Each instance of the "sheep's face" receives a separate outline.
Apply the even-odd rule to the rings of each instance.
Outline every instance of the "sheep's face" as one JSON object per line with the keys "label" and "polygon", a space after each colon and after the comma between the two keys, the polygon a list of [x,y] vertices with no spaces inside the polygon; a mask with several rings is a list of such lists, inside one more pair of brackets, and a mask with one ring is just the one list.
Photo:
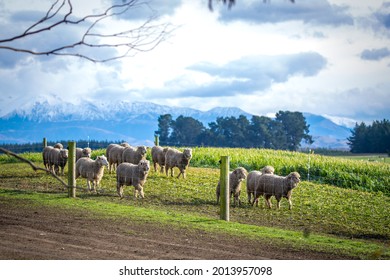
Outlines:
{"label": "sheep's face", "polygon": [[183,153],[183,157],[188,160],[192,158],[192,149],[184,149]]}
{"label": "sheep's face", "polygon": [[68,150],[64,149],[61,149],[60,152],[60,156],[65,159],[66,158],[68,158]]}
{"label": "sheep's face", "polygon": [[147,160],[141,160],[138,165],[143,172],[145,174],[149,172],[150,166],[150,162]]}
{"label": "sheep's face", "polygon": [[137,149],[138,153],[142,155],[143,157],[147,152],[147,148],[144,146],[139,146]]}
{"label": "sheep's face", "polygon": [[261,171],[262,171],[262,174],[274,174],[274,167],[270,166],[267,166],[263,167]]}
{"label": "sheep's face", "polygon": [[108,163],[107,159],[103,154],[102,156],[98,156],[97,159],[97,160],[100,164],[102,166],[107,166],[108,168]]}
{"label": "sheep's face", "polygon": [[90,158],[91,156],[91,149],[89,148],[84,148],[82,151],[83,157],[87,157]]}
{"label": "sheep's face", "polygon": [[297,185],[300,181],[300,174],[296,172],[291,172],[288,176],[288,178],[291,183],[291,185],[293,188],[297,186]]}
{"label": "sheep's face", "polygon": [[243,181],[245,180],[247,176],[247,171],[243,168],[241,167],[236,169],[233,171],[233,175],[234,173],[236,177],[239,182]]}

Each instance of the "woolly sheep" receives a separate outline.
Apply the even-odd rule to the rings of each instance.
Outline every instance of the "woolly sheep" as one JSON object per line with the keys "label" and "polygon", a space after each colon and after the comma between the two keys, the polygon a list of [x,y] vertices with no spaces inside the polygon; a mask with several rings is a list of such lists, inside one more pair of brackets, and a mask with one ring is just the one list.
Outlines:
{"label": "woolly sheep", "polygon": [[141,160],[146,159],[146,156],[147,150],[145,146],[139,146],[136,148],[130,146],[125,149],[122,154],[122,162],[126,162],[136,164],[138,164]]}
{"label": "woolly sheep", "polygon": [[272,174],[264,174],[258,177],[255,181],[255,190],[254,195],[255,197],[253,203],[256,203],[256,207],[258,204],[258,199],[260,195],[264,195],[264,197],[269,208],[273,207],[269,199],[273,196],[275,196],[277,203],[277,208],[280,209],[280,201],[283,196],[288,200],[289,204],[289,209],[292,210],[292,200],[291,202],[292,190],[297,186],[300,181],[300,177],[299,173],[295,172],[291,172],[289,175],[284,177]]}
{"label": "woolly sheep", "polygon": [[64,175],[64,168],[67,162],[68,156],[68,151],[67,149],[63,149],[53,148],[54,149],[50,149],[49,156],[48,164],[51,171],[58,175],[59,173],[59,168],[61,168],[61,175]]}
{"label": "woolly sheep", "polygon": [[165,148],[158,146],[154,146],[151,150],[152,159],[154,167],[155,172],[157,172],[157,163],[160,167],[160,172],[162,173],[164,172],[165,160],[165,156],[168,149],[169,148]]}
{"label": "woolly sheep", "polygon": [[[234,170],[234,171],[229,173],[229,181],[230,197],[233,196],[234,198],[234,204],[235,206],[240,204],[239,195],[240,197],[241,189],[241,182],[245,180],[247,176],[247,172],[245,168],[239,167]],[[216,200],[217,204],[219,203],[220,193],[220,182],[219,180],[216,190]]]}
{"label": "woolly sheep", "polygon": [[54,148],[61,149],[59,150],[63,149],[63,145],[60,143],[56,143],[54,146]]}
{"label": "woolly sheep", "polygon": [[88,147],[86,148],[82,148],[84,149],[78,148],[76,148],[76,163],[80,158],[85,157],[90,158],[91,156],[91,154],[92,150]]}
{"label": "woolly sheep", "polygon": [[253,202],[251,201],[252,197],[252,194],[254,197],[255,183],[256,179],[257,181],[257,177],[262,175],[263,174],[274,174],[274,167],[270,166],[265,166],[259,171],[252,171],[248,174],[247,181],[247,191],[248,203],[252,204]]}
{"label": "woolly sheep", "polygon": [[108,163],[107,159],[104,155],[96,157],[96,160],[92,160],[91,158],[85,157],[80,158],[76,163],[76,178],[80,177],[88,179],[87,180],[87,186],[89,191],[91,191],[91,187],[90,183],[92,182],[94,192],[96,192],[96,187],[98,187],[102,178],[104,174],[104,166],[108,167]]}
{"label": "woolly sheep", "polygon": [[143,187],[146,181],[150,167],[150,164],[148,160],[141,160],[137,165],[129,163],[123,163],[119,164],[116,171],[117,185],[117,191],[120,198],[123,198],[123,186],[134,186],[134,197],[137,198],[139,193],[143,199],[144,197]]}
{"label": "woolly sheep", "polygon": [[122,154],[125,149],[131,146],[127,143],[121,143],[120,145],[116,144],[111,144],[107,147],[106,151],[106,155],[109,163],[109,171],[111,174],[111,171],[116,169],[116,165],[117,167],[121,162],[122,164]]}
{"label": "woolly sheep", "polygon": [[51,146],[46,146],[43,150],[42,154],[43,158],[43,163],[46,169],[49,170],[50,170],[49,159],[49,157],[50,151],[55,147]]}
{"label": "woolly sheep", "polygon": [[192,149],[187,148],[182,152],[172,148],[169,148],[166,153],[165,160],[166,175],[168,176],[169,169],[171,169],[171,175],[173,178],[173,168],[175,167],[179,168],[180,172],[177,177],[178,179],[182,173],[183,178],[185,178],[185,173],[186,169],[189,165],[189,163],[192,157]]}

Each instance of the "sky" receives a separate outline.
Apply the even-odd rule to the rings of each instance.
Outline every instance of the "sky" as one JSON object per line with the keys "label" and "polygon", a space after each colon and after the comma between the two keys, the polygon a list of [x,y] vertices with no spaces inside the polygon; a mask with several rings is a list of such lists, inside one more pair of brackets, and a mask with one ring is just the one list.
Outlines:
{"label": "sky", "polygon": [[[128,101],[133,102],[151,102],[163,105],[188,107],[205,111],[217,106],[238,107],[251,114],[271,116],[280,110],[297,111],[325,115],[339,122],[370,122],[374,120],[390,119],[390,1],[364,0],[296,0],[294,5],[287,0],[240,0],[230,9],[215,1],[213,11],[209,11],[206,0],[164,0],[138,1],[136,6],[120,16],[111,17],[95,26],[94,32],[115,33],[142,25],[152,17],[150,24],[157,27],[148,31],[159,32],[161,26],[165,26],[168,33],[163,41],[150,51],[132,52],[130,57],[103,63],[95,63],[82,58],[67,56],[37,56],[12,51],[1,47],[6,46],[43,50],[72,42],[81,36],[88,26],[88,21],[77,25],[58,26],[49,31],[8,43],[1,43],[1,40],[19,35],[45,15],[53,1],[31,0],[0,0],[0,94],[0,117],[20,108],[27,108],[36,102],[48,101],[53,103],[61,101],[77,104],[85,100],[93,102],[100,106],[112,102]],[[73,1],[73,20],[85,14],[98,12],[113,3],[120,4],[122,0]],[[97,58],[103,58],[117,55],[123,48],[110,49],[83,49],[79,51]]]}

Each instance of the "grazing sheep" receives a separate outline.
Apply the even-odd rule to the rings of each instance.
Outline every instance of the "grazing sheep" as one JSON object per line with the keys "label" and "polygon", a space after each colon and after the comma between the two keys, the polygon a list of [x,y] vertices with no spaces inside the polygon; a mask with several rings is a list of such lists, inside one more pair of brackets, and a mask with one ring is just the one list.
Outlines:
{"label": "grazing sheep", "polygon": [[110,171],[110,174],[113,169],[115,172],[116,167],[121,163],[122,163],[122,155],[124,150],[128,147],[130,147],[130,145],[126,143],[123,143],[119,145],[117,144],[111,144],[107,147],[106,154],[109,164],[109,173]]}
{"label": "grazing sheep", "polygon": [[85,157],[80,158],[76,163],[76,178],[80,177],[85,178],[87,179],[87,183],[88,191],[91,191],[91,187],[90,182],[92,182],[94,192],[96,192],[96,187],[98,187],[102,178],[104,174],[104,166],[108,167],[108,163],[107,159],[104,155],[96,157],[96,160],[92,160],[91,158]]}
{"label": "grazing sheep", "polygon": [[134,191],[134,197],[137,198],[139,193],[143,199],[144,197],[143,187],[146,181],[150,167],[150,164],[148,160],[141,160],[137,165],[130,163],[123,163],[119,164],[116,171],[117,181],[117,191],[120,198],[123,198],[123,186],[134,186],[135,190]]}
{"label": "grazing sheep", "polygon": [[138,164],[141,160],[146,159],[146,156],[147,150],[145,146],[139,146],[136,148],[130,146],[125,149],[122,154],[122,162],[126,162],[136,164]]}
{"label": "grazing sheep", "polygon": [[82,148],[76,148],[76,163],[80,158],[85,157],[89,158],[91,157],[91,153],[92,151],[89,147],[87,148],[80,149]]}
{"label": "grazing sheep", "polygon": [[43,163],[46,169],[49,170],[50,170],[49,159],[49,157],[50,151],[55,147],[51,146],[46,146],[43,150],[42,154],[43,158]]}
{"label": "grazing sheep", "polygon": [[165,155],[169,148],[163,148],[159,146],[154,146],[151,151],[152,159],[154,167],[155,172],[157,172],[157,163],[160,167],[160,172],[162,173],[164,172],[165,160]]}
{"label": "grazing sheep", "polygon": [[277,208],[280,209],[280,201],[283,196],[288,200],[289,204],[289,209],[292,210],[292,204],[291,200],[292,190],[297,186],[300,181],[300,177],[299,173],[295,172],[291,172],[288,176],[284,177],[276,175],[270,174],[264,174],[258,177],[255,181],[255,190],[254,195],[255,197],[253,203],[256,203],[256,207],[258,204],[258,199],[260,195],[264,195],[264,197],[269,208],[273,207],[270,201],[271,196],[275,196],[277,203]]}
{"label": "grazing sheep", "polygon": [[179,168],[180,172],[177,177],[178,179],[182,173],[183,178],[185,178],[185,173],[186,169],[189,165],[189,163],[192,157],[192,149],[186,149],[182,152],[172,148],[169,148],[166,153],[165,160],[166,175],[168,176],[169,169],[171,169],[171,175],[173,178],[173,168],[175,167]]}
{"label": "grazing sheep", "polygon": [[50,150],[48,163],[49,167],[49,171],[50,170],[56,174],[59,175],[59,168],[61,168],[61,175],[64,175],[64,168],[67,162],[68,156],[68,150],[66,149],[62,149],[54,148]]}
{"label": "grazing sheep", "polygon": [[247,191],[248,203],[252,204],[253,202],[251,201],[252,197],[252,194],[254,198],[255,184],[257,177],[261,176],[263,174],[274,174],[274,167],[270,166],[265,166],[259,171],[252,171],[248,174],[247,181]]}
{"label": "grazing sheep", "polygon": [[[247,172],[245,168],[239,167],[234,170],[234,171],[229,173],[229,181],[230,197],[234,195],[234,204],[235,206],[240,204],[240,200],[239,198],[241,191],[241,182],[245,180],[247,176]],[[217,204],[219,203],[220,193],[220,182],[219,180],[216,190],[216,198]]]}

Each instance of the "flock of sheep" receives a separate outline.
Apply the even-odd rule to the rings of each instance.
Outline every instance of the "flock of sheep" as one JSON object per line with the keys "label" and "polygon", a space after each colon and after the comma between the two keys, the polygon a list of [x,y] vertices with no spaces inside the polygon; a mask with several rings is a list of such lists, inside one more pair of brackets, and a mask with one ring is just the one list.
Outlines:
{"label": "flock of sheep", "polygon": [[[123,198],[123,186],[134,186],[134,195],[136,199],[139,195],[144,199],[144,193],[143,188],[147,178],[150,168],[150,162],[146,159],[147,149],[145,146],[133,147],[126,143],[121,144],[110,144],[106,150],[106,155],[98,156],[95,161],[90,158],[91,154],[91,148],[76,148],[76,178],[81,177],[87,179],[87,186],[89,191],[92,191],[91,182],[95,192],[104,174],[104,166],[108,167],[109,173],[116,171],[117,191],[120,198]],[[247,187],[248,203],[257,206],[260,195],[264,197],[268,208],[272,207],[270,199],[273,195],[277,201],[277,208],[280,208],[280,202],[283,197],[287,199],[289,204],[289,209],[293,209],[291,200],[292,190],[297,186],[300,181],[300,175],[296,172],[292,172],[286,176],[279,176],[274,174],[274,168],[271,166],[266,166],[259,171],[252,171],[248,173],[242,166],[229,173],[229,181],[230,197],[234,197],[234,205],[240,204],[241,183],[247,179]],[[185,179],[185,173],[192,157],[192,149],[184,149],[182,152],[176,149],[167,147],[154,146],[151,150],[152,160],[155,172],[157,172],[157,165],[160,165],[160,172],[165,172],[168,177],[169,171],[172,177],[174,173],[173,168],[177,167],[180,171],[177,178],[181,175]],[[68,150],[63,148],[62,144],[58,143],[56,145],[45,147],[43,151],[43,161],[46,168],[57,174],[64,174],[64,168],[66,164],[68,156]],[[216,200],[218,205],[220,196],[220,181],[216,188]]]}

